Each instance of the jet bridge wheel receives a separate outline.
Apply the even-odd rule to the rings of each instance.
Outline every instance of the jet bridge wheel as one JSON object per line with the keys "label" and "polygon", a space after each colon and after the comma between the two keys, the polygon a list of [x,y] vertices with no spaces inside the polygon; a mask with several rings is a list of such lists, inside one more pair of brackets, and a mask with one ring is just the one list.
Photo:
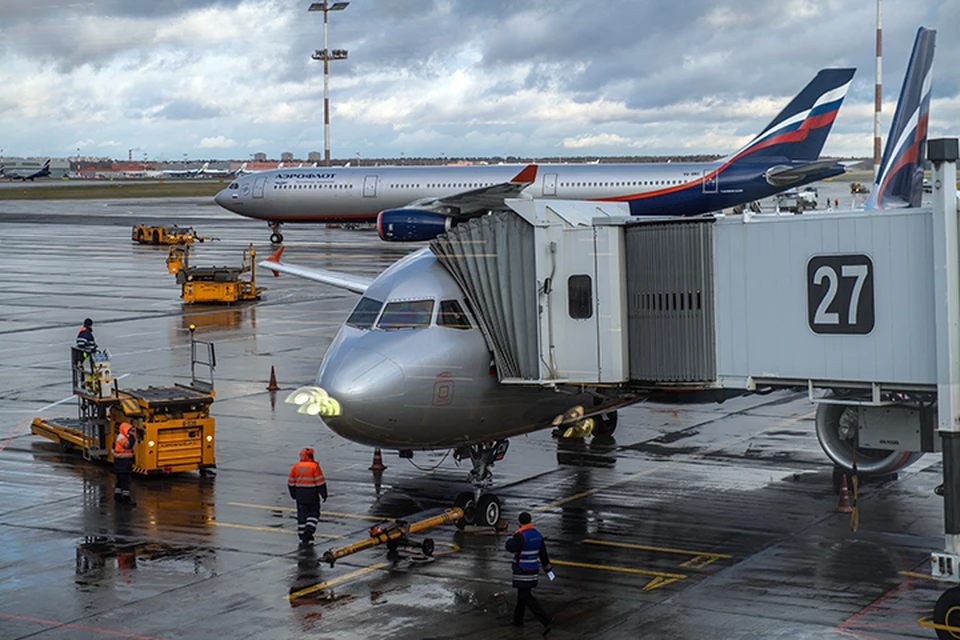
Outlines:
{"label": "jet bridge wheel", "polygon": [[[825,454],[836,466],[848,471],[853,471],[853,446],[855,433],[859,427],[858,407],[851,405],[842,405],[822,403],[818,405],[816,416],[816,431],[819,442]],[[874,476],[889,474],[912,464],[922,456],[922,452],[868,448],[860,447],[857,451],[857,467],[859,475]]]}
{"label": "jet bridge wheel", "polygon": [[[944,625],[960,629],[960,587],[955,587],[946,591],[941,595],[936,604],[934,609],[933,622],[939,625]],[[941,629],[936,629],[937,637],[942,640],[960,639],[960,631],[952,631]]]}

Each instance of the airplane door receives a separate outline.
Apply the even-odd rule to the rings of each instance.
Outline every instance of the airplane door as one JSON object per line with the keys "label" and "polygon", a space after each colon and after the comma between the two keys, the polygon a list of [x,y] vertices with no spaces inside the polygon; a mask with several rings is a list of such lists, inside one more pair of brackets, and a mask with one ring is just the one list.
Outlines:
{"label": "airplane door", "polygon": [[253,198],[264,198],[264,187],[267,177],[257,177],[254,182],[253,189]]}
{"label": "airplane door", "polygon": [[363,188],[363,197],[376,197],[376,191],[378,176],[374,175],[369,175],[364,177]]}
{"label": "airplane door", "polygon": [[705,193],[717,193],[718,187],[718,178],[719,174],[708,170],[703,171],[702,192]]}
{"label": "airplane door", "polygon": [[545,196],[555,196],[556,192],[557,174],[545,174],[543,178],[542,195]]}

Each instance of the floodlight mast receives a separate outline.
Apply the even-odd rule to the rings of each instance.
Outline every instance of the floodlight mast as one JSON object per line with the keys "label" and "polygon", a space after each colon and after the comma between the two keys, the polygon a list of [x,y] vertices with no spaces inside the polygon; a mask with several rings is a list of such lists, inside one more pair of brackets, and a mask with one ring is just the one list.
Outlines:
{"label": "floodlight mast", "polygon": [[347,59],[348,52],[344,49],[335,49],[331,51],[328,47],[328,12],[344,10],[348,6],[349,2],[336,1],[331,3],[327,0],[320,2],[315,2],[310,5],[309,12],[322,11],[324,15],[323,38],[323,49],[315,51],[311,58],[315,60],[322,60],[324,64],[324,150],[325,157],[324,166],[330,166],[329,104],[329,61]]}

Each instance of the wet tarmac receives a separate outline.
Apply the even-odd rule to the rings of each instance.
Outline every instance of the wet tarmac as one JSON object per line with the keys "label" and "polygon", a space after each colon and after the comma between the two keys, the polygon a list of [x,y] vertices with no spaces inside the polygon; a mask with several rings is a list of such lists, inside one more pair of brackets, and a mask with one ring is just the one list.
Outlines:
{"label": "wet tarmac", "polygon": [[[384,638],[534,638],[541,630],[533,620],[522,630],[509,626],[514,601],[504,535],[442,526],[425,533],[438,545],[434,559],[409,550],[391,558],[382,546],[338,561],[334,568],[318,561],[325,549],[359,540],[381,519],[410,518],[447,506],[466,485],[466,470],[443,453],[417,453],[411,462],[384,451],[387,468],[378,478],[369,469],[373,451],[346,441],[281,402],[286,391],[312,381],[324,351],[357,299],[354,295],[298,279],[257,274],[267,289],[261,302],[222,308],[186,306],[165,266],[166,249],[132,244],[129,227],[135,223],[186,223],[222,241],[197,246],[195,264],[237,265],[250,241],[264,258],[270,250],[266,225],[235,217],[197,198],[160,201],[0,201],[0,639]],[[555,618],[551,638],[931,638],[915,621],[930,612],[943,587],[927,578],[929,550],[942,548],[942,501],[932,491],[941,480],[939,456],[928,455],[894,479],[865,484],[860,495],[860,530],[851,533],[849,516],[837,513],[831,470],[814,435],[813,408],[803,393],[784,391],[712,404],[644,403],[622,411],[614,438],[560,442],[547,430],[512,440],[509,453],[493,470],[510,528],[520,510],[529,510],[547,539],[558,579],[541,582],[536,595]],[[135,508],[113,505],[111,471],[28,432],[33,416],[72,416],[68,349],[87,315],[124,388],[189,381],[189,324],[196,324],[198,338],[216,342],[217,474],[134,479]],[[372,276],[411,248],[384,244],[372,233],[291,225],[285,258],[308,265]],[[303,446],[314,446],[330,487],[315,548],[298,551],[294,505],[286,491],[286,475]],[[273,399],[265,388],[273,366],[282,389]]]}

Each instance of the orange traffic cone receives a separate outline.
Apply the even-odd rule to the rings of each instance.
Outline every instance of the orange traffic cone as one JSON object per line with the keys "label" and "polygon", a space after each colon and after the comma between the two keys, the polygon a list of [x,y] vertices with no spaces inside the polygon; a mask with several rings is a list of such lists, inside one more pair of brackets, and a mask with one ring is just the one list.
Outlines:
{"label": "orange traffic cone", "polygon": [[268,386],[265,388],[270,391],[275,391],[279,390],[279,386],[278,386],[276,378],[275,369],[272,364],[271,369],[270,376]]}
{"label": "orange traffic cone", "polygon": [[374,452],[374,456],[372,464],[369,470],[376,472],[381,472],[387,468],[383,462],[381,450],[380,448],[376,448]]}
{"label": "orange traffic cone", "polygon": [[842,482],[839,495],[839,502],[835,512],[841,513],[851,513],[853,510],[850,503],[849,491],[847,484],[847,476],[844,474],[842,478]]}

